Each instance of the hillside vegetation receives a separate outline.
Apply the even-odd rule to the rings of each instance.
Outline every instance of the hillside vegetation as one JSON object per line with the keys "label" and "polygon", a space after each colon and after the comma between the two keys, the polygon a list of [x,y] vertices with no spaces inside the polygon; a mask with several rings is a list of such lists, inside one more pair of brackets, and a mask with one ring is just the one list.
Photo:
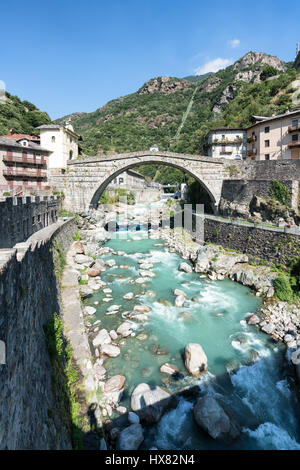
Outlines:
{"label": "hillside vegetation", "polygon": [[[288,87],[297,76],[296,70],[276,57],[250,52],[229,67],[216,73],[201,77],[196,81],[190,77],[183,79],[171,77],[159,77],[149,80],[135,93],[110,101],[104,106],[91,113],[75,113],[72,117],[72,122],[76,131],[83,135],[83,150],[86,154],[93,155],[100,153],[125,152],[145,150],[155,143],[162,150],[201,154],[204,135],[212,128],[220,126],[246,126],[250,124],[251,114],[257,114],[269,116],[275,113],[280,113],[293,106],[292,97],[293,90]],[[178,139],[173,140],[195,89],[194,103]],[[57,121],[62,122],[66,120],[67,116]]]}
{"label": "hillside vegetation", "polygon": [[4,103],[0,101],[0,135],[6,135],[11,128],[16,133],[36,134],[37,132],[35,128],[43,124],[52,123],[47,113],[39,110],[35,105],[28,101],[21,101],[19,97],[6,93],[6,100]]}

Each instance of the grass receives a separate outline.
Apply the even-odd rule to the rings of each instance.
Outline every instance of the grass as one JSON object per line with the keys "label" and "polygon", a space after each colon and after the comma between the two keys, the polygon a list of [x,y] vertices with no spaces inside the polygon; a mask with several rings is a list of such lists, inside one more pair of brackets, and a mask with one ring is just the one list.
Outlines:
{"label": "grass", "polygon": [[77,398],[79,376],[70,345],[65,342],[63,335],[63,322],[57,313],[54,313],[52,318],[47,321],[43,326],[46,342],[46,344],[52,367],[52,385],[55,398],[56,410],[48,409],[48,418],[53,419],[56,413],[61,419],[63,423],[69,431],[71,435],[73,449],[78,450],[83,449],[83,430],[86,424],[80,414],[80,405]]}

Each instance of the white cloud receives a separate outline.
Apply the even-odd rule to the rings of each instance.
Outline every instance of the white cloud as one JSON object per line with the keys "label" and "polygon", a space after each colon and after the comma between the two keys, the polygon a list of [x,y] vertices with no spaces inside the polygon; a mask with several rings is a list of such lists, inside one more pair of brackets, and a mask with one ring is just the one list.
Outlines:
{"label": "white cloud", "polygon": [[230,47],[235,48],[239,46],[240,44],[240,40],[238,39],[233,39],[229,41],[229,43]]}
{"label": "white cloud", "polygon": [[225,68],[233,63],[233,61],[234,60],[230,59],[217,58],[213,60],[208,62],[201,66],[197,67],[194,71],[195,75],[200,75],[205,74],[209,72],[216,72],[221,69]]}

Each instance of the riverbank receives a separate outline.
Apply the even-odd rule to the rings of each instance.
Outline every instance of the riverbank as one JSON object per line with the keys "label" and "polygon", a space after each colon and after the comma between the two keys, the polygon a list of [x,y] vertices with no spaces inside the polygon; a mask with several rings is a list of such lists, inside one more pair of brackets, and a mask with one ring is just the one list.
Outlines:
{"label": "riverbank", "polygon": [[[94,371],[97,377],[100,394],[99,403],[103,420],[106,421],[105,429],[109,432],[109,445],[122,445],[122,432],[134,434],[139,445],[145,437],[139,425],[140,418],[126,413],[128,409],[119,403],[127,388],[124,384],[128,379],[128,374],[120,372],[122,368],[113,367],[113,363],[120,364],[119,359],[125,351],[121,352],[131,338],[137,343],[141,343],[147,334],[134,330],[133,325],[138,317],[143,320],[154,313],[148,313],[147,304],[139,294],[128,292],[124,296],[124,301],[133,301],[132,310],[124,311],[120,304],[113,304],[113,293],[110,284],[102,280],[104,276],[109,276],[110,269],[119,269],[128,270],[132,268],[123,261],[124,252],[110,247],[99,247],[99,243],[105,243],[110,235],[95,220],[83,223],[85,230],[82,235],[84,239],[75,244],[77,252],[73,257],[73,268],[77,270],[82,297],[88,302],[98,292],[103,294],[102,304],[111,305],[107,309],[107,319],[115,318],[121,314],[123,318],[122,328],[110,329],[103,328],[104,319],[94,320],[93,317],[100,306],[98,299],[94,301],[94,306],[85,306],[84,310],[86,330],[90,338],[90,344],[94,352]],[[296,334],[292,340],[298,342],[299,326],[292,315],[297,316],[299,311],[283,303],[278,303],[274,298],[273,282],[276,274],[264,266],[256,267],[248,265],[245,255],[227,252],[220,247],[209,245],[200,248],[187,235],[163,229],[150,232],[151,246],[161,245],[160,240],[164,240],[168,246],[168,252],[178,253],[185,260],[188,267],[182,266],[182,272],[188,274],[189,270],[201,279],[205,272],[210,283],[224,280],[227,277],[255,290],[257,296],[266,299],[258,312],[249,316],[249,324],[257,324],[253,331],[259,327],[264,331],[273,318],[274,310],[279,319],[273,332],[269,331],[274,339],[284,339],[289,347],[295,346],[290,338],[285,338],[292,323],[295,328]],[[135,279],[135,285],[143,286],[151,278],[153,271],[150,260],[140,258],[141,264],[140,276]],[[177,292],[176,300],[180,303],[182,293]],[[145,305],[135,310],[134,303]],[[115,413],[119,413],[121,418],[115,422]],[[124,431],[133,424],[136,425],[129,431]],[[172,373],[167,384],[172,384]],[[114,261],[119,257],[123,264]],[[105,379],[107,372],[110,377],[108,381]],[[157,390],[159,397],[161,392],[159,386]],[[107,363],[111,369],[111,373],[107,368]],[[286,315],[284,322],[282,312]],[[124,276],[120,274],[120,281]],[[166,303],[166,313],[168,308]]]}

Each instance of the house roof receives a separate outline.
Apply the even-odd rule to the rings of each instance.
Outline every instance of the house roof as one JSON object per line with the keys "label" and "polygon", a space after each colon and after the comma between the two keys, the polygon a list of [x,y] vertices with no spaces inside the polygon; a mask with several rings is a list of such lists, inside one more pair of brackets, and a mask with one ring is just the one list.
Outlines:
{"label": "house roof", "polygon": [[129,169],[125,172],[130,173],[134,176],[135,176],[145,179],[144,175],[142,175],[142,174],[131,169]]}
{"label": "house roof", "polygon": [[35,129],[44,130],[51,130],[61,129],[68,133],[72,134],[74,136],[79,140],[82,140],[82,136],[67,128],[63,126],[56,124],[46,124],[38,127]]}
{"label": "house roof", "polygon": [[237,128],[220,127],[219,128],[215,128],[210,130],[208,133],[208,134],[213,132],[220,131],[244,131],[245,129],[241,127]]}
{"label": "house roof", "polygon": [[251,120],[255,120],[257,122],[246,128],[249,129],[256,126],[257,125],[266,122],[272,121],[286,117],[300,115],[300,109],[298,109],[293,111],[292,111],[278,115],[269,117],[259,116],[252,116]]}
{"label": "house roof", "polygon": [[13,133],[11,129],[7,135],[0,136],[3,137],[8,138],[12,138],[18,140],[24,138],[25,138],[31,141],[35,141],[40,140],[40,136],[39,135],[21,134],[17,133]]}
{"label": "house roof", "polygon": [[40,145],[33,142],[31,142],[28,138],[28,146],[24,147],[19,141],[24,139],[23,138],[19,139],[15,139],[6,137],[0,137],[0,147],[9,147],[25,149],[36,150],[40,152],[51,153],[52,153],[52,151],[44,148],[40,146]]}

